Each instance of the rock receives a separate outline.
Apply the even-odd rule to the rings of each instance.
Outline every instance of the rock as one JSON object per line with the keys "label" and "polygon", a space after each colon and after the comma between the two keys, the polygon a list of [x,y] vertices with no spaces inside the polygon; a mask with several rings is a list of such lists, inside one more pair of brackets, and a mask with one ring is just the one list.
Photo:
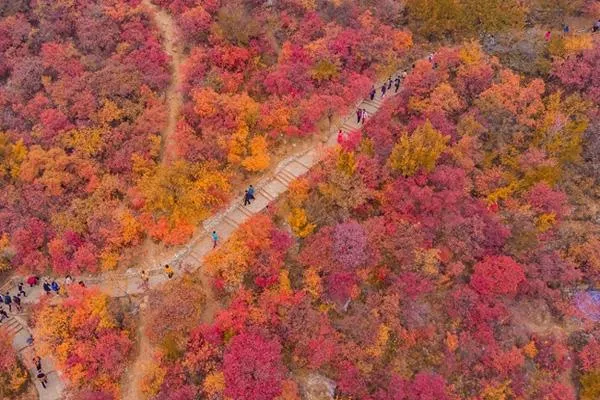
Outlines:
{"label": "rock", "polygon": [[314,373],[312,373],[299,377],[298,382],[301,388],[302,398],[305,400],[330,400],[334,399],[336,385],[334,381],[322,375]]}

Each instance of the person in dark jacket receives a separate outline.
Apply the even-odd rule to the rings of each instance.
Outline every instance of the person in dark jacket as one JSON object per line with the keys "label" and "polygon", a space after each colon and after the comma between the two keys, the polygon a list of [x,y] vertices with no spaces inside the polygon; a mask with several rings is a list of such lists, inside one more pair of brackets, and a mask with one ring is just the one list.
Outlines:
{"label": "person in dark jacket", "polygon": [[43,290],[45,291],[46,295],[50,295],[52,289],[50,284],[46,281],[44,281],[43,286]]}
{"label": "person in dark jacket", "polygon": [[376,94],[376,90],[374,86],[373,86],[370,92],[370,100],[373,101],[374,99]]}
{"label": "person in dark jacket", "polygon": [[36,355],[37,356],[34,356],[32,360],[34,365],[35,365],[36,369],[38,372],[42,370],[42,361],[40,357]]}
{"label": "person in dark jacket", "polygon": [[9,312],[12,312],[12,299],[9,292],[6,292],[3,299],[5,305],[6,304],[8,306]]}
{"label": "person in dark jacket", "polygon": [[15,296],[12,297],[12,300],[16,307],[18,312],[21,312],[22,310],[21,301],[20,297],[15,295]]}
{"label": "person in dark jacket", "polygon": [[39,372],[38,370],[37,377],[38,379],[43,388],[46,389],[47,387],[48,382],[46,374],[44,373],[40,370]]}
{"label": "person in dark jacket", "polygon": [[9,316],[4,309],[0,306],[0,321],[1,323],[4,319],[8,319],[9,317]]}

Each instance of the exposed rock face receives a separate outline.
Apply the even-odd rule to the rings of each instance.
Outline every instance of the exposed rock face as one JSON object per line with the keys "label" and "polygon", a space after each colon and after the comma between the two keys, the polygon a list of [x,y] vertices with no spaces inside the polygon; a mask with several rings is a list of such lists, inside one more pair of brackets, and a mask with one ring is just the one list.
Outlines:
{"label": "exposed rock face", "polygon": [[334,381],[322,375],[312,373],[299,377],[298,382],[301,388],[302,396],[303,400],[333,400],[336,386]]}

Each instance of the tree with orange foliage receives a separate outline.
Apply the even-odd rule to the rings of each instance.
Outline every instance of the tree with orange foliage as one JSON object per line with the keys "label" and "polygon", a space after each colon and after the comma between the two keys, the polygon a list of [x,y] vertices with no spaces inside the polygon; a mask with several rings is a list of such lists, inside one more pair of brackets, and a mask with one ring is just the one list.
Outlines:
{"label": "tree with orange foliage", "polygon": [[96,290],[72,286],[69,290],[69,297],[58,304],[45,300],[41,303],[35,315],[35,335],[40,354],[54,356],[58,367],[69,381],[69,385],[76,390],[86,390],[106,393],[114,396],[118,395],[121,376],[125,372],[128,356],[132,348],[132,343],[129,331],[118,303]]}

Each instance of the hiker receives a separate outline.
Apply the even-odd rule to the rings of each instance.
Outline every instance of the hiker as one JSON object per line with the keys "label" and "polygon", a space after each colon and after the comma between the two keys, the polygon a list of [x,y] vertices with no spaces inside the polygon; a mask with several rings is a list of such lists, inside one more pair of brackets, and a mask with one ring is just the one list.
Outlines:
{"label": "hiker", "polygon": [[563,24],[563,34],[566,35],[568,34],[570,30],[569,25],[565,24]]}
{"label": "hiker", "polygon": [[3,302],[8,306],[9,312],[12,312],[12,299],[9,292],[6,292],[5,296],[4,294]]}
{"label": "hiker", "polygon": [[23,288],[23,283],[19,283],[17,289],[18,289],[19,295],[23,295],[23,297],[27,297],[26,293]]}
{"label": "hiker", "polygon": [[149,288],[149,277],[146,271],[144,270],[142,270],[140,276],[142,283],[142,285],[141,286],[147,289]]}
{"label": "hiker", "polygon": [[44,389],[46,389],[48,383],[46,374],[44,374],[40,369],[37,374],[37,377],[41,384]]}
{"label": "hiker", "polygon": [[12,301],[13,301],[16,307],[18,312],[22,312],[21,300],[19,296],[16,295],[12,297]]}
{"label": "hiker", "polygon": [[600,31],[600,18],[599,20],[595,22],[592,28],[592,32],[594,32],[595,33]]}
{"label": "hiker", "polygon": [[372,86],[372,88],[370,92],[370,100],[373,101],[375,97],[376,93],[376,90],[374,86]]}
{"label": "hiker", "polygon": [[30,288],[36,286],[38,283],[39,279],[37,276],[33,275],[31,276],[29,276],[26,281]]}
{"label": "hiker", "polygon": [[398,76],[395,80],[395,93],[397,93],[399,89],[401,81],[400,78],[400,76]]}
{"label": "hiker", "polygon": [[401,74],[402,80],[404,80],[407,76],[407,71],[405,70],[403,70]]}
{"label": "hiker", "polygon": [[217,247],[218,239],[219,239],[217,234],[216,231],[213,231],[211,235],[213,242],[213,249]]}
{"label": "hiker", "polygon": [[255,200],[255,195],[254,197],[255,191],[253,185],[249,185],[248,191],[249,199],[252,200],[250,201]]}
{"label": "hiker", "polygon": [[36,356],[33,357],[32,361],[35,366],[37,371],[39,372],[42,370],[42,366],[41,361],[42,361],[40,357],[36,355]]}
{"label": "hiker", "polygon": [[51,289],[52,291],[50,284],[46,281],[44,281],[43,285],[43,289],[47,295],[50,295]]}
{"label": "hiker", "polygon": [[389,77],[388,82],[387,90],[391,90],[392,84],[393,82],[391,77]]}
{"label": "hiker", "polygon": [[362,124],[364,124],[366,120],[368,115],[367,110],[363,108],[361,112],[361,120]]}
{"label": "hiker", "polygon": [[169,264],[166,264],[164,268],[164,270],[169,279],[170,279],[174,276],[174,272],[172,268],[171,268]]}
{"label": "hiker", "polygon": [[1,322],[5,319],[9,319],[9,317],[5,310],[0,305],[0,322]]}
{"label": "hiker", "polygon": [[385,82],[381,88],[382,96],[381,94],[382,99],[385,95],[387,90],[387,84],[386,86]]}
{"label": "hiker", "polygon": [[50,286],[52,291],[53,291],[57,294],[59,293],[60,287],[58,283],[54,280],[53,279]]}
{"label": "hiker", "polygon": [[65,284],[68,285],[72,284],[73,282],[73,278],[69,275],[68,274],[65,278]]}
{"label": "hiker", "polygon": [[545,35],[545,39],[546,41],[550,41],[551,37],[551,31],[549,30],[547,31],[546,31]]}
{"label": "hiker", "polygon": [[361,108],[357,108],[356,113],[357,119],[357,123],[360,123],[362,118],[362,110]]}
{"label": "hiker", "polygon": [[344,133],[341,128],[340,130],[339,128],[337,136],[337,143],[340,144],[341,144],[344,138]]}
{"label": "hiker", "polygon": [[432,54],[431,52],[428,56],[428,61],[432,64],[433,64],[434,56],[433,52]]}
{"label": "hiker", "polygon": [[249,190],[245,190],[244,199],[244,203],[243,205],[245,206],[250,204],[250,197],[248,191]]}

